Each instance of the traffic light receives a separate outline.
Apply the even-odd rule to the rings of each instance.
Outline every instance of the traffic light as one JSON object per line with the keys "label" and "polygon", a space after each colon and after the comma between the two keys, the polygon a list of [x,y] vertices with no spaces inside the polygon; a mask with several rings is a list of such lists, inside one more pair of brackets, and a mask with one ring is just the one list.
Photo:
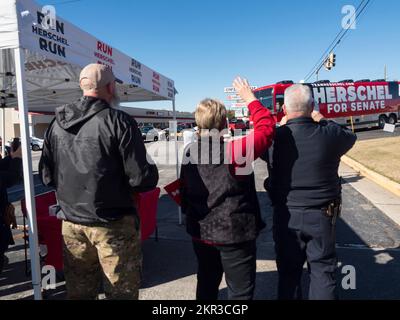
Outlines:
{"label": "traffic light", "polygon": [[332,53],[331,52],[326,60],[325,59],[324,65],[326,69],[326,70],[330,71],[332,68],[336,66],[336,54]]}
{"label": "traffic light", "polygon": [[332,68],[336,66],[336,54],[332,53],[329,55],[329,58],[330,64]]}

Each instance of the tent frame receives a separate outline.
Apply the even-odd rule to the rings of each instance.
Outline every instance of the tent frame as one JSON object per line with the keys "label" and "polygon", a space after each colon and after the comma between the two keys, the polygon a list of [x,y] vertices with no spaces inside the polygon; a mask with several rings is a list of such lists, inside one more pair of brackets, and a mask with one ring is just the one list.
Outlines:
{"label": "tent frame", "polygon": [[23,169],[24,186],[27,212],[29,228],[29,239],[31,266],[32,282],[35,300],[42,300],[41,276],[39,252],[38,230],[36,217],[35,194],[32,164],[32,157],[30,145],[29,118],[27,105],[25,64],[25,51],[21,48],[14,49],[17,87],[17,97],[18,101],[20,122]]}

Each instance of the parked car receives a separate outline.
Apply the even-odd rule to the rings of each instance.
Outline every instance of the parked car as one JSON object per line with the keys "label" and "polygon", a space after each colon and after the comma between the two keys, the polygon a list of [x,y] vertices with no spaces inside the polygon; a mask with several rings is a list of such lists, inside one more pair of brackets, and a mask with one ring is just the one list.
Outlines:
{"label": "parked car", "polygon": [[144,126],[146,127],[141,127],[140,129],[144,141],[149,141],[156,142],[162,140],[166,136],[166,132],[163,130],[158,129],[151,126]]}
{"label": "parked car", "polygon": [[243,120],[239,119],[231,119],[229,123],[229,130],[232,134],[233,135],[235,130],[241,130],[243,131],[247,129],[247,125],[246,124]]}
{"label": "parked car", "polygon": [[36,137],[31,137],[31,145],[32,151],[39,151],[43,149],[44,140]]}

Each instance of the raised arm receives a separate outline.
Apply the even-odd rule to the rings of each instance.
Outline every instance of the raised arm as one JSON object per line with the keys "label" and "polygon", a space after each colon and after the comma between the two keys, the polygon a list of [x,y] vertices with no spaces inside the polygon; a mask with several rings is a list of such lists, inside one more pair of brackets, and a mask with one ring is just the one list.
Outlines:
{"label": "raised arm", "polygon": [[244,165],[244,161],[253,161],[263,155],[272,144],[275,132],[276,123],[275,120],[268,109],[263,106],[260,101],[257,100],[247,80],[236,78],[233,84],[237,92],[246,103],[254,123],[254,130],[248,135],[237,140],[232,141],[232,160],[234,167],[240,167]]}

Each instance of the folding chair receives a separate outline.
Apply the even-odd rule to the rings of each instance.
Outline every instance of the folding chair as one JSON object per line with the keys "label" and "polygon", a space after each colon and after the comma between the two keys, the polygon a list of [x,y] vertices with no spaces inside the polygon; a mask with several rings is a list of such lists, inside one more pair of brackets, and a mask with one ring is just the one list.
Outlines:
{"label": "folding chair", "polygon": [[157,213],[159,196],[161,191],[160,188],[157,188],[148,192],[135,194],[134,198],[137,210],[140,218],[141,224],[141,240],[144,241],[150,238],[151,235],[155,232],[156,241],[158,241]]}

